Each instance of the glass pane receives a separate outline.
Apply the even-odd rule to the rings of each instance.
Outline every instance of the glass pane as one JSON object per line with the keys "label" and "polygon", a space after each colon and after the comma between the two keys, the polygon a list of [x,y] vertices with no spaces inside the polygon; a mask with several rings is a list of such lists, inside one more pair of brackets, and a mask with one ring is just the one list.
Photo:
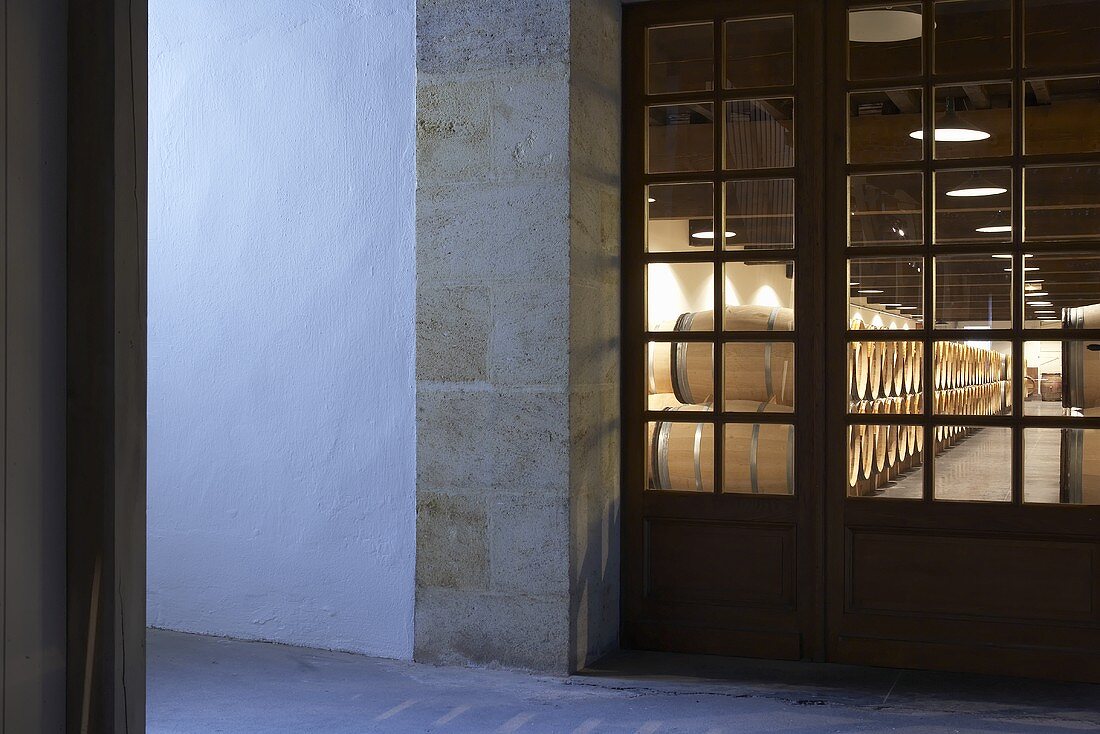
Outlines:
{"label": "glass pane", "polygon": [[[724,492],[783,495],[794,495],[795,454],[794,449],[794,426],[785,424],[761,424],[736,423],[724,425]],[[761,412],[780,412],[783,408],[773,405],[763,405]]]}
{"label": "glass pane", "polygon": [[1011,240],[1012,184],[1012,171],[1006,167],[997,169],[937,171],[934,177],[936,193],[935,228],[934,242],[939,245],[971,242],[1007,242]]}
{"label": "glass pane", "polygon": [[713,105],[709,103],[650,106],[648,111],[647,170],[652,173],[696,171],[711,171],[714,166],[714,134]]}
{"label": "glass pane", "polygon": [[1024,431],[1024,501],[1035,503],[1054,503],[1096,505],[1100,504],[1100,429],[1029,429]]}
{"label": "glass pane", "polygon": [[890,90],[849,93],[848,152],[848,161],[855,164],[918,161],[923,158],[923,146],[919,139],[911,137],[909,133],[922,127],[922,91],[918,88],[907,88]]}
{"label": "glass pane", "polygon": [[1095,152],[1100,150],[1100,76],[1031,80],[1025,83],[1024,134],[1024,152],[1031,155],[1037,154]]}
{"label": "glass pane", "polygon": [[849,304],[848,323],[854,328],[921,329],[923,318],[923,259],[919,257],[864,257],[849,260]]}
{"label": "glass pane", "polygon": [[934,497],[939,500],[1011,502],[1011,428],[935,426],[936,455],[934,461]]}
{"label": "glass pane", "polygon": [[1100,328],[1100,254],[1075,254],[1038,254],[1026,256],[1025,309],[1025,327],[1030,328],[1056,329],[1067,328]]}
{"label": "glass pane", "polygon": [[854,246],[881,245],[914,245],[923,243],[923,178],[920,172],[849,175],[849,245]]}
{"label": "glass pane", "polygon": [[729,101],[725,103],[725,168],[730,169],[782,168],[794,166],[794,110],[793,97],[766,99]]}
{"label": "glass pane", "polygon": [[933,409],[939,415],[995,416],[1010,414],[1011,391],[1010,358],[1011,342],[933,342],[933,377],[936,388]]}
{"label": "glass pane", "polygon": [[712,23],[691,24],[650,28],[647,33],[648,68],[647,81],[647,90],[649,94],[697,91],[708,91],[713,89],[714,60],[713,51],[714,32]]}
{"label": "glass pane", "polygon": [[712,492],[714,487],[714,425],[709,423],[659,421],[647,423],[647,488],[653,490],[666,490]]}
{"label": "glass pane", "polygon": [[1006,266],[1011,266],[1011,255],[953,255],[935,257],[935,328],[968,329],[1010,328],[1012,316],[1012,275],[1010,267],[1006,273]]}
{"label": "glass pane", "polygon": [[937,2],[935,6],[935,35],[934,58],[935,73],[963,73],[970,74],[1007,69],[1012,65],[1011,30],[1012,12],[1010,0],[952,0],[948,2]]}
{"label": "glass pane", "polygon": [[849,11],[848,19],[849,31],[849,79],[856,80],[916,76],[922,73],[922,23],[921,8],[919,4],[903,5],[880,6]]}
{"label": "glass pane", "polygon": [[686,410],[713,410],[713,344],[703,342],[651,342],[648,346],[647,373],[647,409],[652,410],[663,410],[671,408]]}
{"label": "glass pane", "polygon": [[1063,417],[1081,417],[1086,412],[1100,409],[1100,343],[1089,341],[1030,341],[1024,343],[1025,396],[1024,415],[1049,415]]}
{"label": "glass pane", "polygon": [[1064,66],[1091,64],[1100,61],[1100,46],[1097,42],[1096,31],[1100,26],[1100,5],[1094,0],[1024,0],[1024,58],[1026,67],[1034,67],[1047,65]]}
{"label": "glass pane", "polygon": [[725,184],[725,214],[726,218],[725,249],[753,249],[792,248],[794,244],[794,180],[787,178],[775,179],[759,179],[740,181],[730,181]]}
{"label": "glass pane", "polygon": [[1094,239],[1100,237],[1100,165],[1028,167],[1024,172],[1025,216],[1025,239],[1032,241]]}
{"label": "glass pane", "polygon": [[713,183],[687,183],[653,185],[647,186],[647,251],[654,252],[692,251],[702,248],[711,249],[714,243],[713,205]]}
{"label": "glass pane", "polygon": [[923,465],[924,431],[919,425],[877,425],[855,424],[847,429],[847,455],[846,468],[849,496],[878,497],[901,499],[921,499],[923,492]]}
{"label": "glass pane", "polygon": [[795,345],[790,342],[738,342],[725,344],[723,368],[724,372],[724,398],[727,411],[757,412],[758,407],[770,402],[777,411],[792,412],[794,407],[795,363]]}
{"label": "glass pane", "polygon": [[647,266],[647,282],[648,330],[653,331],[708,331],[713,329],[714,287],[714,269],[711,263],[652,263]]}
{"label": "glass pane", "polygon": [[[934,158],[943,159],[1012,155],[1012,103],[1011,84],[1007,82],[996,83],[976,82],[972,84],[957,86],[940,86],[935,88],[936,106],[934,112],[935,119]],[[914,130],[909,135],[921,137],[920,131]]]}
{"label": "glass pane", "polygon": [[793,59],[794,31],[793,15],[730,21],[725,23],[725,88],[746,88],[790,85],[794,83],[794,64]]}
{"label": "glass pane", "polygon": [[[919,414],[923,411],[921,386],[923,363],[923,346],[921,342],[898,341],[851,341],[848,346],[849,413],[879,413],[909,415]],[[870,408],[864,404],[870,401],[882,402]]]}
{"label": "glass pane", "polygon": [[727,263],[724,267],[724,293],[725,305],[724,328],[728,331],[791,331],[794,327],[794,263],[790,261],[767,262],[761,261]]}

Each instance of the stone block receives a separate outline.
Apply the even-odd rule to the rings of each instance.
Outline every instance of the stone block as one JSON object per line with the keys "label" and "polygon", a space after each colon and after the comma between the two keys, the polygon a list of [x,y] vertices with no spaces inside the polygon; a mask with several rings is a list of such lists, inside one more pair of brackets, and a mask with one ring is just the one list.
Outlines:
{"label": "stone block", "polygon": [[417,497],[416,550],[416,583],[418,587],[435,587],[480,590],[488,589],[489,577],[489,523],[484,496],[451,494],[424,491]]}
{"label": "stone block", "polygon": [[568,188],[564,178],[536,182],[488,182],[475,185],[459,184],[423,185],[417,191],[417,276],[420,283],[481,284],[490,280],[522,279],[527,280],[560,279],[568,277],[569,265]]}
{"label": "stone block", "polygon": [[415,619],[414,660],[434,664],[493,665],[560,674],[569,673],[569,620],[568,597],[544,597],[510,594],[496,594],[432,588],[418,589]]}
{"label": "stone block", "polygon": [[506,68],[523,68],[536,67],[549,61],[567,62],[569,54],[569,0],[417,0],[417,73],[447,73],[452,74]]}
{"label": "stone block", "polygon": [[490,458],[490,486],[508,491],[526,490],[566,492],[569,485],[569,464],[568,393],[564,388],[560,390],[539,390],[521,389],[498,392],[491,397],[491,418],[484,424],[485,440],[481,448]]}
{"label": "stone block", "polygon": [[493,591],[523,594],[564,596],[569,591],[569,538],[568,505],[566,497],[523,494],[494,495],[489,501],[489,523],[490,585]]}
{"label": "stone block", "polygon": [[489,377],[494,386],[543,386],[564,388],[568,379],[569,343],[569,285],[567,280],[542,280],[538,281],[512,281],[496,284],[492,287],[492,327],[489,344]]}
{"label": "stone block", "polygon": [[489,376],[490,288],[483,286],[448,286],[423,284],[417,292],[416,335],[416,376],[418,380],[455,382],[484,381]]}
{"label": "stone block", "polygon": [[417,478],[418,492],[430,489],[485,486],[492,466],[492,458],[486,450],[486,430],[491,410],[492,393],[487,390],[468,389],[430,388],[418,384],[417,391]]}
{"label": "stone block", "polygon": [[490,118],[491,84],[479,81],[454,81],[441,83],[421,82],[417,84],[417,145],[417,179],[423,181],[462,181],[483,179],[487,176],[490,164]]}
{"label": "stone block", "polygon": [[503,179],[544,177],[551,174],[565,175],[569,162],[569,91],[568,68],[560,64],[547,64],[537,70],[498,79],[494,88],[491,119],[491,155],[492,177]]}

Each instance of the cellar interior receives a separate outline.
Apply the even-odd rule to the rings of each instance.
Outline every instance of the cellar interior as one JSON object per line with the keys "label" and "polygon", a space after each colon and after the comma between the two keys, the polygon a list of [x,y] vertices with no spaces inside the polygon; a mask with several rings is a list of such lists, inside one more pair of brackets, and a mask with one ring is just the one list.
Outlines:
{"label": "cellar interior", "polygon": [[[855,86],[847,95],[846,280],[847,313],[818,314],[847,335],[847,488],[850,497],[922,498],[931,465],[932,499],[1012,502],[1013,430],[1022,432],[1023,503],[1100,504],[1100,429],[1072,427],[1072,420],[1100,416],[1100,343],[1073,334],[1100,326],[1100,75],[1015,75],[1012,3],[1002,0],[856,7],[849,11],[848,77]],[[796,256],[805,256],[796,225],[795,95],[791,93],[791,27],[784,17],[727,21],[720,32],[724,90],[751,89],[753,98],[650,105],[647,114],[647,173],[665,176],[646,187],[647,454],[648,489],[713,492],[715,445],[723,446],[723,492],[794,493],[795,423],[773,415],[758,424],[744,414],[795,413]],[[1100,26],[1100,3],[1028,1],[1021,44],[1028,68],[1068,68],[1100,62],[1094,33]],[[648,29],[648,93],[713,90],[713,25],[700,23]],[[934,12],[933,82],[921,83],[925,22],[922,13]],[[653,419],[652,411],[702,413],[697,422]],[[1054,417],[1068,426],[1011,422],[1019,417]],[[721,370],[715,370],[715,349],[722,349]],[[723,418],[713,418],[718,394]]]}

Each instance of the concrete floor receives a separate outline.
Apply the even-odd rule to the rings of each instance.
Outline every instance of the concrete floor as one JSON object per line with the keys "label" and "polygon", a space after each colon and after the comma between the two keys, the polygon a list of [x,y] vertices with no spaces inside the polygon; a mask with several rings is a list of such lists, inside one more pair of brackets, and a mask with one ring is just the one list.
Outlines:
{"label": "concrete floor", "polygon": [[456,732],[511,734],[627,732],[658,734],[677,732],[788,732],[794,734],[837,732],[984,732],[1012,733],[1100,731],[1100,687],[1010,679],[855,667],[625,652],[607,658],[587,674],[564,678],[543,677],[510,671],[429,666],[316,650],[150,630],[148,638],[149,669],[148,732],[155,734],[210,732],[326,732]]}

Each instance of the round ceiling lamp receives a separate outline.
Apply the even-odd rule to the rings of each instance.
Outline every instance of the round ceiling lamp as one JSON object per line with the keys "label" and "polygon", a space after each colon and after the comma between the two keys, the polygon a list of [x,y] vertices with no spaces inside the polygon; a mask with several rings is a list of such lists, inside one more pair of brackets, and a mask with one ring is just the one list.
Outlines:
{"label": "round ceiling lamp", "polygon": [[[934,137],[935,142],[971,142],[984,140],[991,137],[990,133],[980,129],[961,119],[955,110],[954,98],[948,97],[946,101],[946,112],[935,122]],[[923,129],[918,129],[909,133],[910,137],[917,140],[923,140]]]}
{"label": "round ceiling lamp", "polygon": [[919,38],[922,34],[922,18],[920,13],[907,10],[881,9],[854,11],[849,13],[849,39],[854,42],[884,43],[905,41]]}
{"label": "round ceiling lamp", "polygon": [[[1007,233],[1012,231],[1011,224],[1004,223],[1006,219],[1003,210],[998,210],[995,216],[991,219],[987,225],[976,228],[974,232],[987,234],[994,233]],[[1007,258],[1011,258],[1011,255],[993,255],[993,257]]]}
{"label": "round ceiling lamp", "polygon": [[[715,236],[715,232],[708,230],[696,232],[691,234],[691,236],[698,239],[713,240]],[[737,235],[736,233],[731,231],[725,231],[725,238],[731,238]]]}
{"label": "round ceiling lamp", "polygon": [[1007,193],[1008,188],[996,185],[984,179],[978,172],[973,172],[967,181],[946,192],[946,195],[950,197],[981,197],[992,196]]}

